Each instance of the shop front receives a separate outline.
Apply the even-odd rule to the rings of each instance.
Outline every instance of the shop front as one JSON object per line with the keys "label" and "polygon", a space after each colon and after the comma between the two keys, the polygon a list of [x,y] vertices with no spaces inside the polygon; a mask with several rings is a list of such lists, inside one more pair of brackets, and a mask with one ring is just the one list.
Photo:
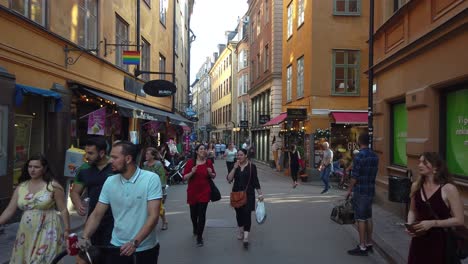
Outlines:
{"label": "shop front", "polygon": [[352,152],[355,150],[359,150],[358,138],[360,134],[368,132],[368,116],[367,111],[331,111],[330,116],[331,120],[330,129],[330,148],[334,153],[334,160],[337,160],[341,158],[350,159],[352,158]]}

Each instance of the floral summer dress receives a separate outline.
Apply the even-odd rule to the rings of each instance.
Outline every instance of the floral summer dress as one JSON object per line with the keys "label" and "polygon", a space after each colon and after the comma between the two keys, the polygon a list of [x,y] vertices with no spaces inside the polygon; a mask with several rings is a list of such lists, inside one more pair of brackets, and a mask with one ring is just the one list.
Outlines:
{"label": "floral summer dress", "polygon": [[[55,208],[55,203],[52,192],[48,190],[46,186],[35,194],[29,193],[28,188],[29,181],[19,184],[18,197],[18,207],[24,211],[21,220],[14,245],[12,254],[10,264],[49,264],[60,252],[64,250],[63,226]],[[51,184],[49,184],[49,189],[52,190]]]}

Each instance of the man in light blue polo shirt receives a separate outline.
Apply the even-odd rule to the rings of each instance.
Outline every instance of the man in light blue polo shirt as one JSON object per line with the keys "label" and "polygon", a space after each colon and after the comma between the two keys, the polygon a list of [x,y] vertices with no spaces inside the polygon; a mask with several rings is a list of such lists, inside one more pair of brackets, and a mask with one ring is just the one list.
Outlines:
{"label": "man in light blue polo shirt", "polygon": [[159,244],[156,233],[155,227],[158,221],[160,204],[162,197],[162,193],[161,184],[158,176],[151,172],[139,169],[136,165],[136,159],[138,151],[137,147],[133,143],[126,141],[121,141],[113,145],[110,162],[113,170],[117,174],[109,177],[104,184],[96,207],[89,217],[84,230],[82,239],[84,239],[86,245],[88,239],[95,231],[108,207],[110,206],[114,217],[114,228],[112,234],[111,244],[121,249],[112,251],[105,258],[107,264],[132,264],[135,255],[137,263],[156,263],[159,255]]}

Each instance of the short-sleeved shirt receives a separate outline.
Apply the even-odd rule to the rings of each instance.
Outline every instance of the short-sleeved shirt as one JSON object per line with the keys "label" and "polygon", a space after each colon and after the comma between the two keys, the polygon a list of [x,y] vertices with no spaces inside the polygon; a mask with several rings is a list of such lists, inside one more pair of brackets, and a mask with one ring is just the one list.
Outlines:
{"label": "short-sleeved shirt", "polygon": [[236,158],[237,150],[238,149],[233,148],[232,151],[228,149],[227,148],[225,152],[226,156],[226,161],[229,162],[234,162],[235,158]]}
{"label": "short-sleeved shirt", "polygon": [[333,154],[332,150],[328,149],[327,149],[323,151],[323,160],[327,160],[327,159],[329,160],[329,164],[331,164],[333,161]]}
{"label": "short-sleeved shirt", "polygon": [[215,150],[216,152],[220,152],[221,150],[221,144],[215,144]]}
{"label": "short-sleeved shirt", "polygon": [[[103,187],[99,200],[100,202],[111,206],[114,217],[114,228],[112,234],[111,244],[115,246],[119,247],[134,239],[147,220],[148,215],[147,206],[148,201],[162,199],[162,193],[161,184],[159,178],[155,173],[137,168],[133,176],[128,181],[120,174],[114,175],[108,178]],[[149,235],[141,243],[136,252],[138,252],[150,249],[157,245],[158,241],[156,231],[154,228]]]}
{"label": "short-sleeved shirt", "polygon": [[373,151],[368,148],[363,148],[354,158],[353,163],[353,167],[351,177],[356,179],[356,183],[353,188],[353,193],[357,195],[363,195],[367,196],[374,197],[375,191],[375,180],[377,175],[378,167],[378,157]]}

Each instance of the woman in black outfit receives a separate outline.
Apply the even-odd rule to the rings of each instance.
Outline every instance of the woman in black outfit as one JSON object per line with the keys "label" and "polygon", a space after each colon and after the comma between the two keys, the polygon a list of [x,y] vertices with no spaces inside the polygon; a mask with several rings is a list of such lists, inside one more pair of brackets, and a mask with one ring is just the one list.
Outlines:
{"label": "woman in black outfit", "polygon": [[289,157],[290,171],[293,181],[293,188],[296,188],[297,184],[298,185],[297,181],[297,177],[299,169],[299,164],[300,154],[297,150],[297,148],[295,144],[291,145],[291,150],[289,154]]}
{"label": "woman in black outfit", "polygon": [[248,161],[247,154],[247,150],[241,148],[237,153],[237,160],[232,171],[228,174],[227,179],[230,184],[234,180],[232,191],[234,192],[246,190],[247,196],[247,204],[239,208],[235,208],[237,223],[239,228],[238,239],[243,241],[243,247],[248,250],[249,242],[248,238],[251,227],[251,212],[255,210],[255,188],[257,191],[259,200],[263,202],[263,196],[257,174],[257,170],[255,165]]}

